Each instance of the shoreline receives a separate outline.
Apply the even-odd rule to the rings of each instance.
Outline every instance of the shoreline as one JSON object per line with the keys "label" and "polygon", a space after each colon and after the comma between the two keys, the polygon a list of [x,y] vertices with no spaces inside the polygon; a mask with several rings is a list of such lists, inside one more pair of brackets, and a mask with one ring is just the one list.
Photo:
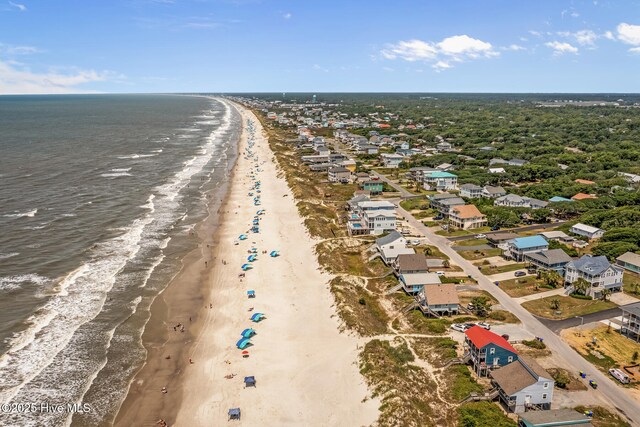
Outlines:
{"label": "shoreline", "polygon": [[[141,338],[147,354],[144,362],[131,380],[125,397],[111,422],[115,426],[130,426],[150,423],[154,425],[159,418],[168,418],[162,414],[176,412],[182,397],[182,389],[179,378],[184,366],[184,360],[188,361],[190,348],[202,327],[201,308],[206,307],[211,288],[201,285],[210,279],[213,267],[203,264],[211,262],[213,251],[218,242],[220,226],[224,221],[225,213],[240,151],[243,127],[237,139],[232,146],[233,162],[229,164],[223,180],[216,191],[221,197],[211,198],[207,205],[207,216],[193,228],[199,245],[183,257],[181,267],[162,292],[156,296],[150,307],[150,314]],[[169,326],[180,323],[186,326],[184,333],[178,332],[172,335]],[[161,393],[162,386],[172,391],[166,394]],[[164,359],[168,355],[172,359]]]}
{"label": "shoreline", "polygon": [[[358,338],[339,332],[339,321],[328,285],[331,276],[321,271],[315,252],[316,240],[310,238],[289,187],[268,144],[259,120],[245,107],[232,103],[242,117],[242,128],[236,161],[230,175],[227,192],[220,209],[219,226],[210,238],[214,243],[207,255],[212,261],[207,268],[200,268],[201,274],[192,286],[169,285],[152,306],[152,315],[157,321],[150,320],[143,336],[148,353],[146,363],[136,375],[117,416],[115,425],[151,425],[161,418],[171,425],[220,425],[227,422],[227,410],[233,407],[241,407],[243,423],[252,425],[370,425],[377,420],[379,400],[369,398],[369,391],[358,369]],[[253,150],[260,162],[260,171],[262,206],[256,208],[246,194],[253,182],[248,177],[257,163],[247,157],[245,151],[250,136],[246,126],[249,119],[253,124],[255,143]],[[172,340],[171,326],[166,323],[181,307],[176,298],[183,298],[197,314],[188,331]],[[245,261],[249,246],[256,246],[259,252],[279,249],[283,254],[275,259],[262,254],[243,280],[238,279],[239,267]],[[248,359],[243,359],[234,344],[242,330],[250,327],[257,330]],[[249,227],[257,209],[266,209],[258,234],[249,234],[249,239],[234,246],[234,240]],[[267,319],[257,324],[248,321],[254,304],[257,312],[265,312]],[[258,383],[257,389],[244,390],[243,378],[254,374]],[[256,289],[256,299],[247,300],[246,289]],[[179,350],[166,361],[165,353]],[[218,263],[222,253],[229,264]],[[181,278],[189,277],[187,265]],[[188,295],[196,289],[198,296]],[[165,385],[169,393],[160,392]]]}

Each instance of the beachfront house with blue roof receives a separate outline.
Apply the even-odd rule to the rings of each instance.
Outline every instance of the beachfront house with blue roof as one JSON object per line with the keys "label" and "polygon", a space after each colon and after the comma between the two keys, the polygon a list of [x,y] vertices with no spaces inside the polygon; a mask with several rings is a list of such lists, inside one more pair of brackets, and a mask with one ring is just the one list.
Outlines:
{"label": "beachfront house with blue roof", "polygon": [[507,247],[503,254],[506,258],[510,258],[516,261],[521,262],[525,260],[526,255],[547,250],[549,245],[547,240],[543,237],[539,235],[534,236],[520,237],[511,240],[507,242]]}
{"label": "beachfront house with blue roof", "polygon": [[458,186],[458,179],[456,175],[449,172],[441,171],[433,171],[424,174],[423,181],[423,186],[425,190],[435,190],[440,191],[457,190]]}

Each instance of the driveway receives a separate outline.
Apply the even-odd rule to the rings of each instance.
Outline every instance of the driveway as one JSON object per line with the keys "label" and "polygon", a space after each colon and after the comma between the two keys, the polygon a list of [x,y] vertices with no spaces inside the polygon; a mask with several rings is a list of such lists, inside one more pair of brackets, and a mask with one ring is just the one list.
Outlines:
{"label": "driveway", "polygon": [[[640,402],[636,400],[581,356],[551,330],[549,326],[540,319],[535,317],[486,277],[470,261],[466,260],[449,246],[450,241],[444,237],[436,235],[408,212],[399,206],[398,211],[419,231],[423,233],[436,247],[445,254],[466,273],[470,275],[477,280],[479,289],[485,290],[498,300],[500,305],[518,317],[521,321],[524,328],[534,336],[542,337],[549,348],[565,367],[583,371],[599,383],[599,388],[592,391],[600,395],[630,420],[632,424],[640,425]],[[610,318],[620,314],[618,309],[618,314],[608,314]]]}
{"label": "driveway", "polygon": [[388,184],[392,187],[399,192],[400,192],[401,198],[405,199],[408,198],[419,197],[419,196],[412,193],[407,190],[399,185],[393,182],[385,176],[375,171],[371,171],[372,174],[377,177],[384,182]]}
{"label": "driveway", "polygon": [[[498,281],[510,280],[513,279],[526,277],[527,273],[526,269],[519,269],[521,270],[517,270],[506,272],[494,274],[486,277],[493,282]],[[525,276],[518,277],[514,276],[517,271],[525,272]]]}
{"label": "driveway", "polygon": [[520,304],[527,301],[535,300],[551,296],[566,295],[566,290],[563,286],[555,289],[543,292],[541,292],[529,295],[523,297],[515,298],[513,299]]}
{"label": "driveway", "polygon": [[621,315],[621,309],[617,307],[605,310],[599,312],[581,316],[584,320],[578,317],[574,317],[562,320],[552,320],[538,317],[538,320],[554,332],[558,333],[564,329],[594,322],[599,322],[617,317]]}

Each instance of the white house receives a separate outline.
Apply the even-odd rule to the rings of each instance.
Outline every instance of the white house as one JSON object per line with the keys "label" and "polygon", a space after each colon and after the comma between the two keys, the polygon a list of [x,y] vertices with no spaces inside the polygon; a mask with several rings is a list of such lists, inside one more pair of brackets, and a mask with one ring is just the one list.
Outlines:
{"label": "white house", "polygon": [[414,254],[415,252],[413,248],[406,248],[407,241],[398,231],[393,231],[384,237],[376,239],[376,247],[381,256],[382,260],[388,265],[393,264],[398,256],[402,254]]}
{"label": "white house", "polygon": [[464,205],[462,206],[455,206],[451,208],[449,220],[451,225],[461,229],[471,229],[480,228],[487,225],[487,219],[486,215],[482,214],[475,205]]}
{"label": "white house", "polygon": [[482,197],[491,198],[495,199],[496,198],[504,196],[507,194],[505,189],[503,187],[499,186],[492,186],[486,185],[488,186],[483,187],[481,195]]}
{"label": "white house", "polygon": [[351,214],[349,215],[347,224],[348,230],[351,235],[373,234],[381,234],[396,230],[396,219],[395,206],[391,203],[387,201],[372,201],[366,200],[355,204]]}
{"label": "white house", "polygon": [[580,223],[578,223],[570,228],[569,232],[592,239],[597,239],[602,237],[605,231],[601,229]]}
{"label": "white house", "polygon": [[423,187],[427,190],[436,190],[440,191],[455,190],[457,189],[457,176],[449,172],[437,171],[432,172],[424,173],[423,182]]}
{"label": "white house", "polygon": [[494,202],[494,206],[513,207],[529,207],[530,205],[528,200],[524,197],[514,194],[508,194],[501,197],[496,198]]}
{"label": "white house", "polygon": [[469,184],[464,184],[459,187],[460,191],[459,196],[466,198],[478,198],[482,197],[483,188],[477,185],[468,183]]}
{"label": "white house", "polygon": [[489,168],[488,171],[489,173],[496,174],[501,174],[506,173],[505,169],[501,167],[497,167],[499,168]]}
{"label": "white house", "polygon": [[397,154],[392,154],[384,153],[380,155],[384,164],[384,167],[389,168],[398,168],[399,164],[404,160],[404,156]]}
{"label": "white house", "polygon": [[585,255],[580,258],[565,265],[565,287],[571,287],[575,281],[581,278],[585,279],[590,284],[590,288],[586,290],[586,295],[595,298],[600,298],[602,295],[602,290],[607,289],[613,292],[617,292],[622,290],[623,282],[623,269],[617,266],[610,264],[605,256],[597,256]]}
{"label": "white house", "polygon": [[519,355],[518,359],[507,365],[491,372],[492,382],[498,390],[500,400],[509,412],[518,413],[524,412],[529,409],[550,409],[553,398],[554,382],[553,377],[533,359],[524,355]]}

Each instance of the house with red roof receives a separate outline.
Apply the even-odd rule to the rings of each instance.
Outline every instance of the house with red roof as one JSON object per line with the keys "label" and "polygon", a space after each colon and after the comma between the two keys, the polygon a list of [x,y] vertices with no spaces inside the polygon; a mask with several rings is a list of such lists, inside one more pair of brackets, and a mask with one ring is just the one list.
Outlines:
{"label": "house with red roof", "polygon": [[505,338],[479,326],[474,326],[465,331],[465,338],[464,349],[465,357],[470,360],[474,369],[478,376],[487,376],[490,370],[505,366],[517,360],[518,360],[518,352]]}

